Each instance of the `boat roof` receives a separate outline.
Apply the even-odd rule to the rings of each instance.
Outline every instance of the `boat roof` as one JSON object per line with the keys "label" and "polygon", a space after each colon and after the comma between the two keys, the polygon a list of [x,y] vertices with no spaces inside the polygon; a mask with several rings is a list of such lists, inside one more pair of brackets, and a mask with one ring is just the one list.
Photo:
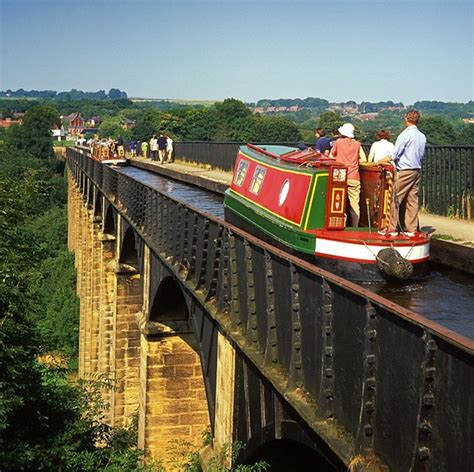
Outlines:
{"label": "boat roof", "polygon": [[264,159],[265,157],[280,163],[289,163],[299,165],[305,165],[309,167],[326,167],[330,165],[344,167],[332,159],[311,148],[302,149],[295,147],[276,145],[258,145],[248,144],[245,146],[241,146],[240,150],[245,154],[249,155],[258,159]]}

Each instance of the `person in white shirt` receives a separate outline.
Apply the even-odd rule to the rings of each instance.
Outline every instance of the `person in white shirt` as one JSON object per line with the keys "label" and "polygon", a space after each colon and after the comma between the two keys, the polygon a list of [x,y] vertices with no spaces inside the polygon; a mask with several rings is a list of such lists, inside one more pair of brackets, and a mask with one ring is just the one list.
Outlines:
{"label": "person in white shirt", "polygon": [[173,158],[173,141],[171,137],[170,136],[166,136],[166,146],[167,162],[171,163],[174,159]]}
{"label": "person in white shirt", "polygon": [[377,132],[376,137],[377,141],[374,142],[371,147],[368,158],[368,162],[372,162],[375,164],[382,164],[389,163],[391,160],[390,156],[394,148],[394,144],[389,141],[390,137],[390,133],[386,130],[382,129]]}
{"label": "person in white shirt", "polygon": [[151,157],[152,161],[157,161],[158,159],[158,152],[159,148],[158,145],[158,141],[156,135],[152,135],[154,136],[150,139],[150,143]]}

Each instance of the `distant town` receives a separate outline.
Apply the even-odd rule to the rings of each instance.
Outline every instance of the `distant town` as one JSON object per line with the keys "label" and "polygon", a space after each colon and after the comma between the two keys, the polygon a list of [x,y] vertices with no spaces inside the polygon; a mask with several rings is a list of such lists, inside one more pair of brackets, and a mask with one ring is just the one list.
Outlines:
{"label": "distant town", "polygon": [[[228,99],[238,103],[236,110],[240,114],[244,107],[246,119],[252,121],[250,134],[241,129],[222,134],[214,122],[214,112],[223,101],[130,97],[126,92],[116,88],[91,92],[74,89],[68,91],[42,90],[27,90],[21,89],[0,91],[0,130],[21,124],[23,117],[28,110],[39,104],[52,106],[58,113],[62,123],[52,130],[54,140],[67,141],[98,135],[102,136],[135,135],[146,129],[150,120],[162,128],[161,113],[170,115],[176,123],[182,122],[181,129],[168,122],[163,126],[178,139],[213,140],[227,139],[234,140],[279,139],[313,141],[315,127],[323,127],[331,131],[342,122],[348,121],[354,124],[361,140],[371,141],[377,129],[387,128],[395,137],[401,130],[403,112],[410,108],[420,110],[424,119],[424,126],[431,144],[474,144],[474,102],[460,103],[437,101],[418,101],[412,104],[390,101],[371,102],[367,101],[357,102],[353,100],[342,102],[332,102],[318,97],[297,98],[261,99],[255,102],[244,102],[234,99]],[[204,114],[199,124],[194,122],[196,115],[186,114],[193,110]],[[267,120],[267,132],[263,132],[262,120]],[[137,124],[140,131],[133,131]],[[250,120],[249,114],[257,120]],[[233,116],[230,109],[229,120]]]}

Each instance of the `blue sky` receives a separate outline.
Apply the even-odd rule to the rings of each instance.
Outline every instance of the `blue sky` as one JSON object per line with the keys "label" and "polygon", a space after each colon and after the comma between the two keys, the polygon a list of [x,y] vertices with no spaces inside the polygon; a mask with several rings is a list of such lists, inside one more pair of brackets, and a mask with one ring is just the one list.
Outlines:
{"label": "blue sky", "polygon": [[0,0],[0,90],[11,88],[69,90],[73,88],[92,91],[117,87],[136,97],[203,99],[220,99],[232,97],[247,101],[268,98],[316,96],[333,101],[351,100],[362,101],[395,100],[410,104],[417,100],[467,101],[473,99],[474,76],[473,39],[473,2],[469,0],[333,1],[306,0],[193,0]]}

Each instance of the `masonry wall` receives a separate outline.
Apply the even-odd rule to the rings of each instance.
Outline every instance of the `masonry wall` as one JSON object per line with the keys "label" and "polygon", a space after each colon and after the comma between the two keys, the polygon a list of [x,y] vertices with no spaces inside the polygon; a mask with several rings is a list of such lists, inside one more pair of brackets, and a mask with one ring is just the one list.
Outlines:
{"label": "masonry wall", "polygon": [[[115,388],[102,388],[103,399],[109,404],[104,419],[110,424],[116,426],[127,426],[138,414],[139,430],[139,446],[145,449],[146,455],[167,462],[174,442],[185,441],[197,449],[202,445],[202,433],[209,430],[209,417],[201,364],[194,336],[192,332],[176,333],[171,331],[161,335],[150,334],[148,327],[150,263],[148,247],[145,251],[144,271],[141,275],[135,267],[120,263],[120,233],[121,215],[117,217],[118,227],[115,234],[104,234],[102,224],[104,215],[94,215],[93,209],[87,207],[80,191],[70,175],[68,181],[68,248],[75,253],[75,263],[77,271],[77,292],[80,299],[79,354],[79,377],[113,383]],[[106,208],[104,200],[100,208]]]}

